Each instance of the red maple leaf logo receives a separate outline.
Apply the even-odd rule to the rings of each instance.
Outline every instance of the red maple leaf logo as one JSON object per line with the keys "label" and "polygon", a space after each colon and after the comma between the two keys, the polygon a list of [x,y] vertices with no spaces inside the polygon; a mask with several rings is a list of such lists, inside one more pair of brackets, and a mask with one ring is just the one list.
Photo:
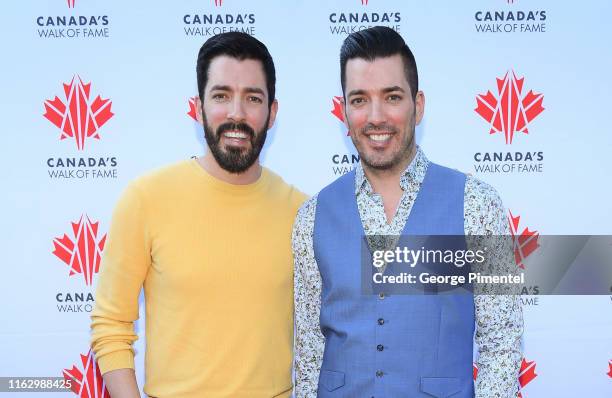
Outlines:
{"label": "red maple leaf logo", "polygon": [[361,0],[362,5],[368,5],[368,0]]}
{"label": "red maple leaf logo", "polygon": [[215,6],[219,7],[222,6],[222,0],[214,0],[215,4]]}
{"label": "red maple leaf logo", "polygon": [[477,95],[476,99],[477,103],[477,107],[475,110],[480,116],[490,123],[490,134],[494,134],[499,132],[503,132],[506,144],[511,144],[516,132],[520,132],[528,134],[528,124],[540,114],[544,109],[542,106],[543,98],[543,94],[536,94],[531,90],[522,98],[524,78],[517,79],[516,74],[512,70],[507,72],[503,79],[497,78],[498,97],[489,91],[484,95]]}
{"label": "red maple leaf logo", "polygon": [[612,377],[612,360],[610,360],[609,363],[609,372],[607,374],[611,379]]}
{"label": "red maple leaf logo", "polygon": [[[532,381],[538,375],[535,372],[535,361],[528,362],[523,358],[520,369],[519,374],[519,384],[521,389]],[[475,363],[473,366],[473,380],[476,381],[479,370]],[[522,394],[520,392],[517,397],[522,398]]]}
{"label": "red maple leaf logo", "polygon": [[83,274],[87,286],[92,285],[94,274],[98,273],[101,260],[101,255],[104,248],[106,237],[106,233],[98,238],[98,222],[93,223],[85,213],[78,222],[72,222],[73,240],[65,234],[60,238],[53,239],[54,249],[53,254],[70,266],[70,276],[77,274]]}
{"label": "red maple leaf logo", "polygon": [[189,110],[187,113],[187,115],[194,119],[196,121],[197,121],[196,104],[197,95],[189,98]]}
{"label": "red maple leaf logo", "polygon": [[[520,388],[522,389],[534,379],[538,376],[535,372],[535,367],[536,365],[534,360],[530,362],[523,358],[520,369],[519,374],[519,380]],[[522,398],[522,393],[519,393],[517,397]]]}
{"label": "red maple leaf logo", "polygon": [[510,230],[513,238],[514,253],[516,264],[522,269],[526,269],[523,261],[537,249],[540,247],[538,242],[539,234],[537,231],[531,231],[526,227],[519,234],[519,228],[520,216],[513,216],[512,212],[509,209],[509,215],[508,217],[510,226]]}
{"label": "red maple leaf logo", "polygon": [[112,102],[108,99],[102,99],[99,95],[92,101],[90,101],[90,93],[91,83],[84,84],[79,76],[75,75],[69,84],[63,84],[66,101],[64,102],[56,96],[53,100],[46,100],[44,104],[45,108],[45,117],[63,132],[59,139],[74,138],[78,150],[83,150],[86,138],[90,138],[101,139],[97,131],[114,115],[111,110]]}
{"label": "red maple leaf logo", "polygon": [[75,6],[75,4],[76,0],[67,0],[68,7],[70,8],[74,8]]}
{"label": "red maple leaf logo", "polygon": [[342,97],[340,96],[334,96],[332,100],[333,104],[333,108],[330,112],[335,116],[342,122],[344,122],[344,119],[342,109],[342,103],[341,105]]}
{"label": "red maple leaf logo", "polygon": [[82,366],[81,370],[75,365],[70,369],[63,369],[63,376],[66,381],[70,381],[71,385],[71,390],[77,395],[82,398],[110,398],[110,394],[106,388],[101,374],[94,357],[93,353],[90,349],[86,355],[80,354]]}
{"label": "red maple leaf logo", "polygon": [[[342,108],[342,96],[334,96],[332,99],[333,104],[333,108],[331,112],[334,116],[342,122],[344,123],[344,118]],[[348,137],[350,134],[350,130],[346,132]]]}

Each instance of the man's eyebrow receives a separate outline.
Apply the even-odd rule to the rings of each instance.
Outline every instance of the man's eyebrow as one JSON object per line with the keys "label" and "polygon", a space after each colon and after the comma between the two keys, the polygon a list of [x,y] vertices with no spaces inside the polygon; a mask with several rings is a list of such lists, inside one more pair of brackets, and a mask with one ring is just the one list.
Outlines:
{"label": "man's eyebrow", "polygon": [[225,85],[215,85],[210,88],[210,91],[217,91],[215,90],[222,91],[231,91],[231,89],[229,86]]}
{"label": "man's eyebrow", "polygon": [[[392,86],[390,87],[386,87],[382,89],[381,90],[382,93],[386,93],[393,92],[397,91],[405,93],[405,90],[399,86]],[[349,97],[355,95],[365,95],[366,91],[362,89],[351,90],[347,95],[347,97]]]}
{"label": "man's eyebrow", "polygon": [[387,93],[397,91],[404,92],[406,91],[402,88],[398,86],[391,86],[393,87],[388,87],[384,88],[381,90],[383,93]]}
{"label": "man's eyebrow", "polygon": [[246,87],[244,91],[248,93],[255,93],[260,94],[263,96],[265,96],[265,92],[260,88],[256,87]]}
{"label": "man's eyebrow", "polygon": [[[250,93],[256,93],[265,96],[265,92],[260,88],[256,87],[246,87],[243,92]],[[230,91],[232,90],[230,86],[226,85],[215,85],[210,88],[210,91]]]}
{"label": "man's eyebrow", "polygon": [[361,89],[357,89],[356,90],[352,90],[347,94],[347,98],[348,97],[355,95],[365,95],[366,91]]}

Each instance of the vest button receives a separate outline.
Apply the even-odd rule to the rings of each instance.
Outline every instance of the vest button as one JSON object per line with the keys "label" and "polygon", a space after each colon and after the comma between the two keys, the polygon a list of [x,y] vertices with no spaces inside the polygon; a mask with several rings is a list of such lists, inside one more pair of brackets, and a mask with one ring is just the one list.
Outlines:
{"label": "vest button", "polygon": [[385,298],[385,293],[381,292],[380,294],[379,292],[379,299],[381,299],[381,300]]}
{"label": "vest button", "polygon": [[379,369],[376,373],[376,376],[380,378],[381,377],[382,377],[384,373],[380,370]]}
{"label": "vest button", "polygon": [[377,346],[377,350],[379,351],[383,351],[384,350],[384,346],[382,344],[378,344]]}
{"label": "vest button", "polygon": [[385,321],[383,318],[379,318],[377,322],[378,322],[378,325],[382,325],[380,326],[384,325]]}

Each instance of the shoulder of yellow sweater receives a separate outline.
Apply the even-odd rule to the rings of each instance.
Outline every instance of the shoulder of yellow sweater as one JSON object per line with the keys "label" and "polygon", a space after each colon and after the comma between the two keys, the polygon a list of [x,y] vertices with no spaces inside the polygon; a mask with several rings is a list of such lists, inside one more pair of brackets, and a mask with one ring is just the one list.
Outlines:
{"label": "shoulder of yellow sweater", "polygon": [[172,188],[176,189],[177,185],[188,183],[185,177],[190,175],[193,171],[192,159],[183,160],[167,165],[158,168],[150,171],[138,177],[131,182],[131,185],[135,187],[144,193],[150,193],[157,194],[160,190],[167,191]]}
{"label": "shoulder of yellow sweater", "polygon": [[283,178],[270,169],[266,167],[264,167],[270,177],[271,184],[274,188],[274,190],[284,198],[288,197],[290,204],[291,202],[292,209],[296,212],[301,205],[308,199],[308,196],[302,192],[294,186],[285,182]]}

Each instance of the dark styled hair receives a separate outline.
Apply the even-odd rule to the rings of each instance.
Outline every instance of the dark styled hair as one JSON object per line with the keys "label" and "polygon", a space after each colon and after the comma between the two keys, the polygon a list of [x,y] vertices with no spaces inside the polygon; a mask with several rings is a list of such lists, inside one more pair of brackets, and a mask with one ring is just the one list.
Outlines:
{"label": "dark styled hair", "polygon": [[208,78],[208,73],[210,62],[217,56],[225,55],[241,61],[247,59],[249,59],[261,61],[266,81],[269,103],[269,108],[275,98],[275,85],[276,79],[274,63],[270,54],[265,45],[251,35],[240,32],[229,32],[213,36],[206,41],[199,50],[196,67],[198,91],[198,95],[202,101],[204,97],[204,91]]}
{"label": "dark styled hair", "polygon": [[350,34],[343,42],[340,52],[341,84],[343,93],[345,96],[346,74],[346,65],[348,60],[356,58],[364,59],[371,62],[378,58],[383,58],[399,54],[403,61],[406,79],[409,84],[413,98],[414,99],[418,90],[418,75],[417,68],[414,56],[409,48],[401,36],[397,32],[390,28],[381,26],[377,26]]}

